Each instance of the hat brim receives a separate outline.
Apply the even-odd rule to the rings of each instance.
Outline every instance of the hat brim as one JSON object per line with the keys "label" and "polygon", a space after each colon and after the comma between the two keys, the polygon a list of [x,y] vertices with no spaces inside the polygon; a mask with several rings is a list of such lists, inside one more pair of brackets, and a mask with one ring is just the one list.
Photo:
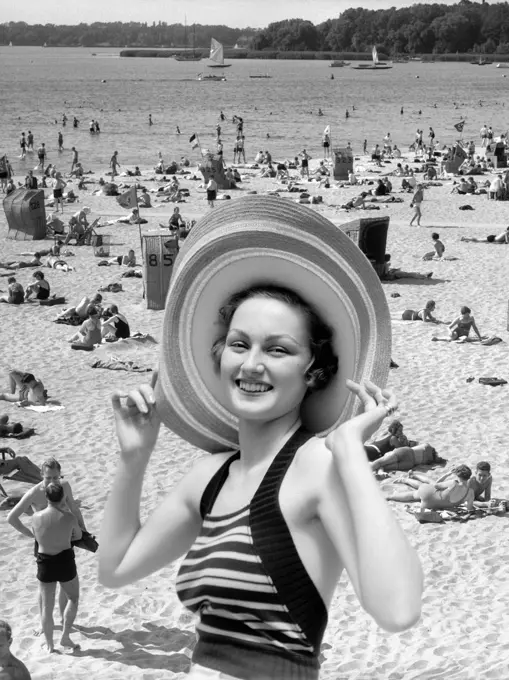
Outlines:
{"label": "hat brim", "polygon": [[218,312],[232,294],[254,285],[267,283],[288,288],[299,294],[333,329],[335,350],[339,360],[338,372],[325,389],[311,393],[303,402],[301,413],[304,425],[315,434],[324,434],[356,413],[355,399],[345,385],[348,378],[360,383],[368,379],[383,387],[389,372],[391,339],[390,318],[385,295],[373,267],[360,250],[341,229],[312,210],[284,199],[273,197],[249,196],[215,209],[191,230],[176,261],[166,303],[156,399],[163,422],[178,435],[201,449],[212,452],[232,450],[238,447],[237,419],[228,409],[228,403],[211,355],[211,348],[221,333]]}

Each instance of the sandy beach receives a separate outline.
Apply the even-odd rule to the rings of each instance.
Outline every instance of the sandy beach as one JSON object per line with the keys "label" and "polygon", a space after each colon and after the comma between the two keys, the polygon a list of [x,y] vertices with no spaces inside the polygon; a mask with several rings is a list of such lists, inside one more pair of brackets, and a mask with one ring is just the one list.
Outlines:
{"label": "sandy beach", "polygon": [[[324,203],[311,206],[338,225],[363,217],[390,215],[387,249],[394,267],[434,275],[430,279],[383,282],[391,312],[393,336],[392,358],[399,367],[390,372],[389,383],[400,399],[399,415],[410,438],[432,444],[449,465],[465,463],[474,469],[480,459],[492,464],[494,497],[509,498],[509,475],[507,469],[507,386],[492,387],[478,383],[478,377],[495,376],[509,380],[507,275],[509,271],[509,246],[462,242],[460,237],[498,234],[507,224],[507,202],[488,200],[486,195],[466,196],[451,194],[452,178],[425,189],[422,226],[409,227],[411,194],[399,192],[401,180],[393,177],[394,195],[404,202],[379,205],[380,211],[346,211],[339,208],[364,187],[320,189],[315,182],[301,184],[312,195],[321,194]],[[324,641],[322,680],[506,680],[509,666],[509,630],[506,624],[509,607],[508,515],[485,517],[462,523],[419,524],[402,504],[391,504],[421,558],[426,578],[422,618],[414,628],[400,635],[382,632],[361,608],[346,577],[338,584]],[[129,390],[151,375],[90,368],[92,360],[117,355],[151,369],[157,366],[164,312],[147,310],[142,279],[121,278],[123,267],[100,267],[91,247],[69,247],[74,256],[65,258],[75,269],[69,273],[43,269],[53,291],[72,304],[111,282],[121,281],[123,291],[103,294],[105,303],[116,303],[134,331],[150,334],[158,342],[128,349],[109,343],[91,352],[72,351],[67,341],[76,329],[52,322],[63,306],[43,307],[36,304],[0,305],[0,379],[5,390],[10,369],[28,370],[42,379],[51,396],[62,403],[64,409],[41,414],[0,401],[0,412],[37,430],[31,439],[0,441],[39,465],[48,455],[57,457],[80,505],[88,530],[97,535],[118,455],[109,396],[116,387]],[[36,630],[40,627],[32,543],[5,523],[6,511],[0,511],[0,617],[12,623],[14,640],[12,651],[28,666],[34,680],[100,680],[185,678],[195,637],[193,620],[181,607],[174,592],[175,564],[132,586],[110,591],[97,583],[97,556],[76,549],[81,595],[73,637],[82,649],[73,653],[44,654]],[[141,514],[145,518],[202,453],[163,429],[146,475]],[[482,336],[498,336],[504,341],[493,346],[432,342],[432,334],[446,335],[445,326],[400,321],[403,309],[421,309],[430,298],[436,300],[436,318],[450,323],[464,304],[470,306]],[[65,222],[81,206],[91,206],[91,219],[101,216],[102,222],[129,214],[111,197],[91,195],[97,184],[79,192],[76,182],[70,184],[80,201],[64,207]],[[124,255],[132,247],[141,263],[138,226],[118,224],[99,228],[98,233],[111,234],[111,256]],[[238,168],[244,179],[239,189],[226,192],[234,201],[253,190],[261,194],[279,189],[290,201],[297,197],[274,180],[261,179],[257,170]],[[52,241],[7,241],[7,220],[0,210],[1,261],[15,260],[23,253],[51,247]],[[190,189],[190,197],[178,205],[184,218],[198,218],[209,210],[201,183],[183,178],[180,186]],[[174,204],[155,201],[153,209],[142,210],[143,233],[158,229],[172,213]],[[421,256],[432,249],[431,232],[438,231],[451,260],[424,262]],[[373,179],[395,168],[395,161],[379,169],[362,158],[356,164],[365,168],[358,176]],[[151,169],[142,167],[140,181],[149,191],[160,185]],[[17,481],[0,481],[10,495],[30,488]],[[32,269],[13,272],[24,287],[31,281]],[[105,176],[106,168],[95,167],[92,180]],[[2,295],[7,288],[7,277],[0,278]],[[130,186],[135,179],[119,177]],[[474,210],[458,210],[469,203]]]}

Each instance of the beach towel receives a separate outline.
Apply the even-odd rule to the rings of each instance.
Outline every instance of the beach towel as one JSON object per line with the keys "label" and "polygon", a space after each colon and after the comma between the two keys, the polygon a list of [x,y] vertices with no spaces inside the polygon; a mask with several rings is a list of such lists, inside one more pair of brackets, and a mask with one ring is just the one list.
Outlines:
{"label": "beach towel", "polygon": [[29,404],[27,405],[23,405],[22,402],[15,402],[18,407],[23,408],[37,412],[42,413],[53,411],[56,411],[64,409],[64,406],[59,403],[55,401],[55,402],[44,404],[46,405],[33,405]]}
{"label": "beach towel", "polygon": [[483,341],[482,340],[480,344],[486,346],[491,346],[503,342],[502,338],[501,338],[497,336],[491,336]]}
{"label": "beach towel", "polygon": [[501,378],[493,377],[482,377],[477,380],[481,384],[492,386],[497,386],[507,384],[507,380]]}
{"label": "beach towel", "polygon": [[95,536],[94,536],[87,531],[82,531],[82,538],[76,541],[71,541],[71,545],[94,553],[96,552],[99,546]]}
{"label": "beach towel", "polygon": [[73,314],[72,316],[64,318],[58,318],[53,320],[55,323],[73,326],[79,326],[83,323],[84,319],[77,314]]}
{"label": "beach towel", "polygon": [[123,360],[116,356],[110,355],[109,359],[101,360],[103,359],[97,359],[92,363],[90,364],[92,368],[100,368],[112,370],[119,370],[131,372],[152,372],[152,368],[143,367],[139,365],[134,361],[130,360]]}

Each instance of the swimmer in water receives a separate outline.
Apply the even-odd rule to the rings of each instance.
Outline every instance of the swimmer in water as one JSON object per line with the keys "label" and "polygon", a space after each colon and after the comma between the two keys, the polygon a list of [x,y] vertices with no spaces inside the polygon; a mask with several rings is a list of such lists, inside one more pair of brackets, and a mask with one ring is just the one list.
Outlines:
{"label": "swimmer in water", "polygon": [[320,107],[318,110],[318,116],[322,116],[324,115]]}
{"label": "swimmer in water", "polygon": [[149,121],[149,126],[152,126],[153,124],[152,118],[151,114],[149,114],[149,118],[148,123]]}
{"label": "swimmer in water", "polygon": [[179,127],[177,124],[176,129],[176,134],[179,135],[181,134],[181,132]]}

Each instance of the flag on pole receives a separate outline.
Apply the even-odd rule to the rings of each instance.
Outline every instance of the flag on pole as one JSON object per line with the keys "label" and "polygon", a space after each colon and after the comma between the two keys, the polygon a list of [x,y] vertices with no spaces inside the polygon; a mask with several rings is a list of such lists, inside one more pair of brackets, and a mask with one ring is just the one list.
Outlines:
{"label": "flag on pole", "polygon": [[192,149],[194,149],[200,146],[197,136],[194,132],[193,134],[190,138],[189,141],[192,147]]}
{"label": "flag on pole", "polygon": [[465,123],[465,120],[464,120],[454,125],[454,127],[457,131],[461,133],[463,131]]}
{"label": "flag on pole", "polygon": [[122,207],[127,209],[131,209],[138,206],[136,189],[134,186],[119,196],[117,197],[117,201]]}

